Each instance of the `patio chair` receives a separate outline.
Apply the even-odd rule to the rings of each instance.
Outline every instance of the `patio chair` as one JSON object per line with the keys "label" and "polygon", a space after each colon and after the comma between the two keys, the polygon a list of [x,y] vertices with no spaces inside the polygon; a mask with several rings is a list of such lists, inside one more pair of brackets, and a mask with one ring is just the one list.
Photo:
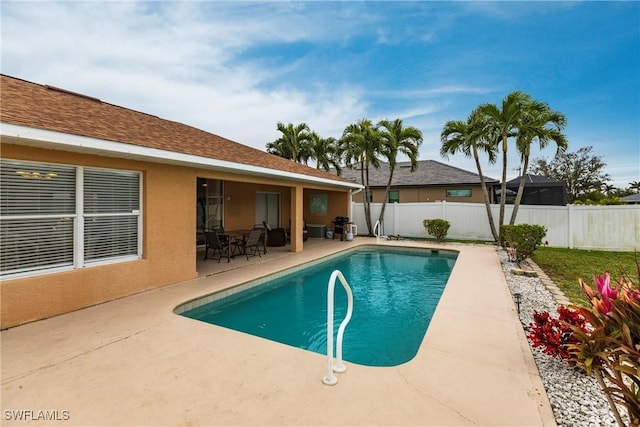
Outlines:
{"label": "patio chair", "polygon": [[[303,219],[303,227],[302,231],[303,241],[307,241],[309,237],[309,233],[307,225],[306,220]],[[287,240],[290,241],[291,235],[291,220],[289,220],[289,227],[286,231]]]}
{"label": "patio chair", "polygon": [[272,247],[281,246],[285,246],[287,239],[286,230],[283,228],[271,228],[267,222],[263,220],[263,224],[266,230],[266,245]]}
{"label": "patio chair", "polygon": [[261,224],[255,224],[253,228],[253,229],[257,229],[261,231],[258,247],[262,249],[262,253],[265,254],[267,253],[267,229]]}
{"label": "patio chair", "polygon": [[246,240],[245,239],[233,242],[234,248],[233,253],[244,254],[248,261],[249,256],[253,256],[257,255],[261,257],[259,248],[260,242],[260,237],[263,231],[259,229],[253,229],[249,234]]}
{"label": "patio chair", "polygon": [[227,236],[221,235],[216,231],[206,231],[205,234],[205,255],[204,260],[208,259],[209,250],[213,251],[212,257],[218,254],[218,263],[223,258],[221,257],[226,257],[229,263],[231,258],[229,241]]}

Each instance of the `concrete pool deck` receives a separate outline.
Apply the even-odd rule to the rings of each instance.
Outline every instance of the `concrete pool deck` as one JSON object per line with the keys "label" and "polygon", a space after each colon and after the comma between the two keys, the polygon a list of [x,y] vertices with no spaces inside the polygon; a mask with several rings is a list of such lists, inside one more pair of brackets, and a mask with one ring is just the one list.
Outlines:
{"label": "concrete pool deck", "polygon": [[[253,263],[237,259],[226,265],[209,260],[207,277],[128,297],[60,316],[2,331],[2,425],[176,425],[272,426],[293,425],[552,426],[556,423],[518,317],[494,247],[479,245],[437,245],[406,241],[385,241],[380,244],[459,250],[458,259],[417,356],[408,363],[391,368],[369,367],[350,364],[335,386],[322,385],[327,357],[176,315],[172,309],[186,301],[353,246],[376,243],[375,239],[359,237],[350,242],[326,241],[310,242],[300,254],[275,250]],[[54,420],[32,420],[42,414],[45,410]],[[32,421],[14,420],[21,414]]]}

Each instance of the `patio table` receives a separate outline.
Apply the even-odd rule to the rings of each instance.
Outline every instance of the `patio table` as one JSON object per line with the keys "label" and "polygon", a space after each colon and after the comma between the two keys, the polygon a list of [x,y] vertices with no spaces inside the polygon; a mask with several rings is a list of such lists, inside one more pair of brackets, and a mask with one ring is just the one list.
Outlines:
{"label": "patio table", "polygon": [[[240,242],[244,242],[248,237],[251,231],[250,229],[241,229],[237,230],[225,231],[225,235],[229,238],[229,244],[234,246],[242,250],[242,245],[238,244]],[[231,257],[235,257],[235,253],[231,252]],[[238,254],[242,255],[243,253]]]}

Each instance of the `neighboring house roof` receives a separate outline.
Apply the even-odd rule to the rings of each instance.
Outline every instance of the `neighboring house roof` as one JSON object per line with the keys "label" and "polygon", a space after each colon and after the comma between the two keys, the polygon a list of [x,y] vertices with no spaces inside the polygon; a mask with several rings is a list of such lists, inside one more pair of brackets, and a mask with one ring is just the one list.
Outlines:
{"label": "neighboring house roof", "polygon": [[640,203],[640,193],[636,193],[631,195],[625,196],[621,198],[621,201],[628,203]]}
{"label": "neighboring house roof", "polygon": [[[534,187],[562,187],[566,186],[565,181],[557,180],[543,176],[527,174],[525,176],[525,188]],[[520,182],[520,176],[519,176],[511,180],[506,182],[506,187],[510,189],[518,189]]]}
{"label": "neighboring house roof", "polygon": [[[3,136],[20,138],[24,141],[31,139],[33,145],[46,146],[36,141],[61,145],[56,149],[64,149],[64,142],[68,150],[99,153],[115,156],[116,152],[125,157],[138,158],[147,156],[154,161],[207,166],[207,159],[213,159],[219,162],[208,166],[219,166],[223,169],[240,173],[264,174],[301,180],[314,180],[354,188],[362,187],[343,178],[265,152],[184,124],[164,119],[104,102],[98,99],[54,87],[38,84],[0,74],[0,91],[2,95],[0,114]],[[62,141],[65,134],[85,137],[79,141],[73,138]],[[52,131],[56,134],[44,134],[38,130]],[[181,156],[166,155],[174,152]],[[144,150],[132,148],[141,146]]]}
{"label": "neighboring house roof", "polygon": [[[449,185],[461,185],[465,184],[474,185],[480,185],[480,175],[452,166],[433,160],[420,160],[416,170],[411,172],[411,162],[398,162],[394,171],[392,183],[393,187],[408,186],[412,187],[430,185],[436,186]],[[369,171],[369,178],[371,187],[386,187],[389,174],[389,164],[382,162],[380,168],[371,167]],[[342,176],[356,182],[360,182],[361,169],[346,167],[342,169]],[[485,182],[489,185],[499,184],[499,181],[485,176]]]}

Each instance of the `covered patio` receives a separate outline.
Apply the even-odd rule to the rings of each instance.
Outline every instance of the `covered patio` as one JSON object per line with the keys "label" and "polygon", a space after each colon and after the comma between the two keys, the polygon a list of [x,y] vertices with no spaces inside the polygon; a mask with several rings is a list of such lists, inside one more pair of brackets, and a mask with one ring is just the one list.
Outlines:
{"label": "covered patio", "polygon": [[305,220],[328,225],[338,215],[348,215],[352,194],[362,188],[360,184],[184,124],[103,102],[98,99],[51,86],[2,75],[0,79],[3,97],[1,142],[2,146],[1,189],[3,201],[1,247],[2,252],[0,329],[9,328],[197,278],[196,263],[197,250],[205,231],[222,224],[227,230],[248,229],[265,220],[275,227],[291,228],[289,251],[303,252],[303,225]]}

